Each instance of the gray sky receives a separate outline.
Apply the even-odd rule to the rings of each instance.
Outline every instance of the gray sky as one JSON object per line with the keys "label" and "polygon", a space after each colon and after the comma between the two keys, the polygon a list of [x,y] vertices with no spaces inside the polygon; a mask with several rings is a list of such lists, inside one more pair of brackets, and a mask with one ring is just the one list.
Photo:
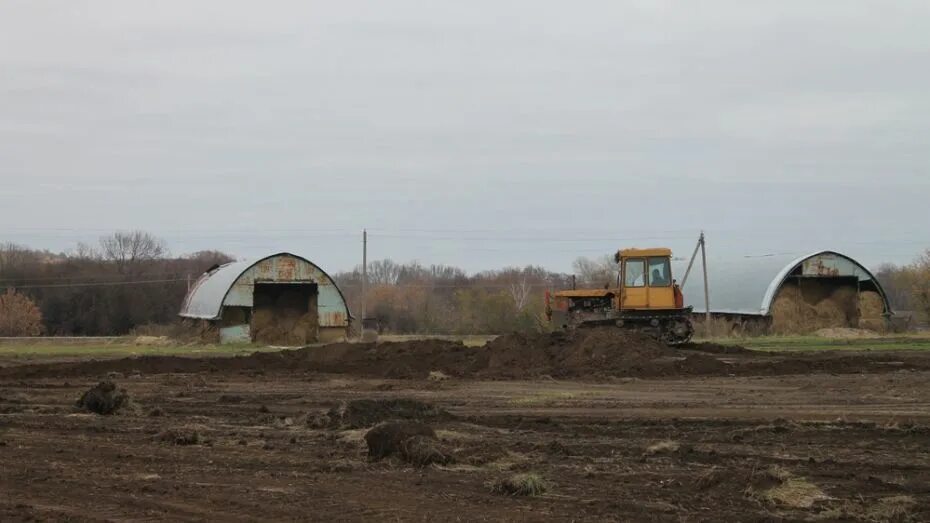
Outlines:
{"label": "gray sky", "polygon": [[684,257],[702,228],[707,230],[712,256],[729,257],[834,248],[867,262],[907,262],[930,244],[930,2],[837,0],[762,2],[731,1],[681,2],[653,0],[586,2],[526,1],[462,2],[393,0],[389,2],[95,1],[5,0],[0,7],[0,239],[61,251],[115,229],[143,228],[166,238],[174,254],[215,247],[246,257],[287,249],[336,271],[358,263],[362,227],[372,230],[370,257],[460,265],[471,270],[533,263],[568,272],[573,258],[611,252],[621,246],[669,245]]}

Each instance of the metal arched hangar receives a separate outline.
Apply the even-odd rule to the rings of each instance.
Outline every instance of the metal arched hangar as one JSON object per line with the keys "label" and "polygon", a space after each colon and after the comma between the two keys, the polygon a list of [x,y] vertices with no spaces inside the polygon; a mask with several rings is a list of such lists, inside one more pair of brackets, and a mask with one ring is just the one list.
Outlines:
{"label": "metal arched hangar", "polygon": [[[735,323],[764,324],[764,328],[777,333],[795,333],[812,332],[823,328],[846,327],[880,330],[885,327],[892,313],[886,294],[873,274],[854,258],[834,251],[819,251],[794,259],[787,259],[781,255],[715,261],[709,262],[710,308],[713,317],[732,319]],[[687,305],[693,306],[696,313],[704,313],[704,292],[700,274],[692,273],[683,290]],[[679,267],[677,274],[684,274],[684,267]]]}
{"label": "metal arched hangar", "polygon": [[217,330],[221,343],[250,342],[296,346],[312,343],[345,340],[352,317],[342,293],[328,274],[307,259],[290,253],[280,253],[252,261],[235,262],[213,268],[202,275],[192,287],[183,303],[180,316],[192,320],[200,320]]}

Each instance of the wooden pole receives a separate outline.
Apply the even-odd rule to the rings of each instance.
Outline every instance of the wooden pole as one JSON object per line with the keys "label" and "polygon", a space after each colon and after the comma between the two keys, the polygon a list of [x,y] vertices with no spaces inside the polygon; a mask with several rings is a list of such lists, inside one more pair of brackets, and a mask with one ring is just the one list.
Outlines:
{"label": "wooden pole", "polygon": [[698,253],[698,250],[701,248],[703,239],[703,231],[700,236],[696,245],[685,274],[680,285],[683,290],[687,281]]}
{"label": "wooden pole", "polygon": [[702,230],[700,237],[700,243],[702,258],[702,264],[704,280],[705,308],[705,317],[706,327],[709,328],[710,324],[711,314],[710,310],[709,289],[706,255],[706,243],[704,234]]}

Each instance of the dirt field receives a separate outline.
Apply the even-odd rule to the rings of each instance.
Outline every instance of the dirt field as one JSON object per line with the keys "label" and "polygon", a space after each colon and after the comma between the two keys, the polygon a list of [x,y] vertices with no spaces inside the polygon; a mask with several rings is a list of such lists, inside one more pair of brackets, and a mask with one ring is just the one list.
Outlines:
{"label": "dirt field", "polygon": [[[809,520],[915,521],[930,520],[930,353],[915,350],[763,353],[705,344],[672,351],[642,340],[593,335],[575,341],[543,337],[505,337],[478,349],[447,341],[335,346],[231,358],[185,358],[162,356],[100,361],[0,364],[0,520],[454,520],[611,520],[730,521]],[[410,416],[431,426],[436,435],[435,449],[443,459],[422,468],[395,457],[370,461],[364,434],[379,421]],[[96,415],[74,405],[88,388],[108,378],[127,391],[132,403],[116,415]],[[539,496],[500,494],[499,482],[518,473],[536,473],[547,489]],[[381,415],[377,403],[352,401],[413,399],[436,407]]]}

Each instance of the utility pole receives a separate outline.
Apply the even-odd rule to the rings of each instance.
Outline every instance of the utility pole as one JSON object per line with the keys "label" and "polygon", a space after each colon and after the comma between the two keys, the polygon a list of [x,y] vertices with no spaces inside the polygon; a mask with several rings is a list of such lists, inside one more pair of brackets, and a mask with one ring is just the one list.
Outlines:
{"label": "utility pole", "polygon": [[709,289],[708,274],[706,256],[706,244],[704,232],[702,230],[680,286],[683,290],[688,279],[699,250],[701,252],[704,283],[705,309],[705,321],[709,324],[710,319],[709,294]]}
{"label": "utility pole", "polygon": [[680,286],[683,289],[685,286],[688,279],[699,250],[703,243],[703,230],[698,240],[691,258]]}
{"label": "utility pole", "polygon": [[367,229],[363,229],[363,252],[362,275],[361,309],[361,319],[363,323],[367,315],[366,306],[367,288],[368,284],[367,271]]}
{"label": "utility pole", "polygon": [[704,232],[702,231],[699,239],[702,256],[702,264],[704,280],[705,310],[705,317],[706,327],[709,328],[711,316],[710,308],[708,275],[706,253],[706,245]]}

